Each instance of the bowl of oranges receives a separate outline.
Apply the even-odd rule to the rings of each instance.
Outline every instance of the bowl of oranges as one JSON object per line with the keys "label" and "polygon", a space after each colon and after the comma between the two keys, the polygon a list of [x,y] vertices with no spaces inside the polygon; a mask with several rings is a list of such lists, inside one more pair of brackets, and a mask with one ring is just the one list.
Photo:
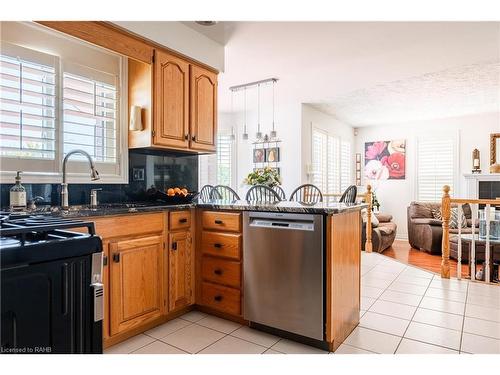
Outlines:
{"label": "bowl of oranges", "polygon": [[169,203],[176,204],[184,204],[189,203],[196,197],[197,193],[189,192],[187,188],[179,187],[170,187],[166,188],[162,195],[162,200],[163,200]]}

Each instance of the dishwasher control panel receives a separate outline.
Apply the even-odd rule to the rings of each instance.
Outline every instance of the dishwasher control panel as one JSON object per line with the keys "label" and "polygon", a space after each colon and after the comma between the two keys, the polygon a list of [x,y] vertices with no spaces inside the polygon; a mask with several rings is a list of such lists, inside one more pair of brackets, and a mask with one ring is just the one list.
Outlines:
{"label": "dishwasher control panel", "polygon": [[300,230],[307,231],[314,231],[314,222],[304,221],[282,220],[274,220],[258,219],[256,218],[250,221],[250,226],[259,227],[269,228],[284,229]]}

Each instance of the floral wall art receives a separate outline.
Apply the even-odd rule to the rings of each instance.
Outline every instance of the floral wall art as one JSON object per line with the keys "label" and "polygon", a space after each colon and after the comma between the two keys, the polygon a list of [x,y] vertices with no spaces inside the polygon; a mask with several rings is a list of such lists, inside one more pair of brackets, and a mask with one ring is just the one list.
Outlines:
{"label": "floral wall art", "polygon": [[365,142],[365,177],[370,180],[405,179],[405,167],[406,151],[405,153],[406,144],[406,140],[394,140],[388,141]]}

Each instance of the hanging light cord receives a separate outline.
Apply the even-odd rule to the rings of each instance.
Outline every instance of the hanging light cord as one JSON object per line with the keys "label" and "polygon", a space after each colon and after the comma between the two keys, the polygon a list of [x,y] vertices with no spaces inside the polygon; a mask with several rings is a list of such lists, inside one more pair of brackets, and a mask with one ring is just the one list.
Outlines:
{"label": "hanging light cord", "polygon": [[275,128],[275,83],[273,80],[272,87],[272,129],[274,132]]}
{"label": "hanging light cord", "polygon": [[260,83],[258,86],[258,132],[260,132]]}
{"label": "hanging light cord", "polygon": [[245,135],[247,132],[247,123],[246,119],[247,113],[247,100],[246,96],[247,92],[246,93],[246,88],[245,86],[244,93],[244,131]]}
{"label": "hanging light cord", "polygon": [[233,103],[234,91],[231,91],[231,125],[231,135],[234,136],[234,114]]}

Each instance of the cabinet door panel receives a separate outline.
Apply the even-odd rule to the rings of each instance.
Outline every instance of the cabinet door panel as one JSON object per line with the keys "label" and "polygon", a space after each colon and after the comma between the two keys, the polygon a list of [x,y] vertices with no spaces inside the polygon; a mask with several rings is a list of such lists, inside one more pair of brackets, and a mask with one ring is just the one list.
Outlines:
{"label": "cabinet door panel", "polygon": [[192,303],[192,296],[193,280],[194,274],[193,269],[194,263],[192,259],[191,235],[189,231],[175,232],[169,235],[169,311],[171,311],[188,305]]}
{"label": "cabinet door panel", "polygon": [[179,148],[188,148],[189,142],[189,64],[184,61],[166,53],[157,50],[155,51],[154,84],[154,123],[153,127],[154,131],[153,141],[155,145]]}
{"label": "cabinet door panel", "polygon": [[191,148],[196,150],[211,151],[215,151],[215,142],[217,122],[217,75],[205,69],[192,65],[191,68],[190,82],[191,86],[190,90],[191,100],[190,104],[191,108],[191,124],[190,128],[191,134]]}
{"label": "cabinet door panel", "polygon": [[110,243],[111,303],[111,335],[115,334],[129,329],[149,319],[160,315],[161,305],[161,290],[160,286],[161,274],[161,259],[162,239],[160,235],[114,242]]}

